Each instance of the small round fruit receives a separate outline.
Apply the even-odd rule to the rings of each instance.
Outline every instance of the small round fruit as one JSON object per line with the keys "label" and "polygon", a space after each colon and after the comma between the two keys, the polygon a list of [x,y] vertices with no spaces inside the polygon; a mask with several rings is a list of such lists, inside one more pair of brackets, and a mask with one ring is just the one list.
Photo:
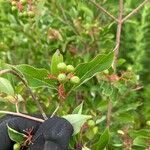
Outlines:
{"label": "small round fruit", "polygon": [[20,150],[20,145],[21,144],[17,143],[13,145],[13,150]]}
{"label": "small round fruit", "polygon": [[67,65],[67,72],[71,73],[74,72],[75,68],[71,65]]}
{"label": "small round fruit", "polygon": [[17,9],[17,7],[16,6],[12,6],[11,10],[12,8],[12,11],[16,11]]}
{"label": "small round fruit", "polygon": [[14,6],[16,6],[16,1],[13,1],[10,3]]}
{"label": "small round fruit", "polygon": [[94,135],[98,133],[98,127],[97,126],[92,129],[94,134]]}
{"label": "small round fruit", "polygon": [[145,123],[149,126],[150,126],[150,122],[149,120]]}
{"label": "small round fruit", "polygon": [[22,12],[19,12],[19,15],[18,13],[19,17],[23,17],[24,16]]}
{"label": "small round fruit", "polygon": [[33,11],[29,11],[28,14],[29,17],[33,18],[35,15]]}
{"label": "small round fruit", "polygon": [[75,76],[73,76],[72,78],[71,76],[70,82],[74,84],[78,84],[80,81],[79,77]]}
{"label": "small round fruit", "polygon": [[20,0],[21,4],[25,5],[27,1],[25,0]]}
{"label": "small round fruit", "polygon": [[93,120],[89,120],[87,123],[90,127],[94,127],[95,126],[95,122]]}
{"label": "small round fruit", "polygon": [[66,71],[67,67],[65,63],[59,63],[57,66],[58,70],[61,71]]}
{"label": "small round fruit", "polygon": [[28,15],[26,11],[23,12],[23,17],[27,17]]}
{"label": "small round fruit", "polygon": [[61,73],[62,74],[59,74],[57,78],[59,82],[65,82],[66,80],[67,79],[65,74]]}

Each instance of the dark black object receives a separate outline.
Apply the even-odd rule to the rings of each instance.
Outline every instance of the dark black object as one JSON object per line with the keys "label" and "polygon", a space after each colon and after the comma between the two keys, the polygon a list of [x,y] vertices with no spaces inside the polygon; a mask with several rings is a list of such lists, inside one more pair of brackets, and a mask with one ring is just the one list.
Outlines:
{"label": "dark black object", "polygon": [[6,115],[0,119],[0,150],[12,150],[14,142],[10,140],[10,139],[7,132],[7,124],[12,128],[18,131],[23,133],[23,130],[28,129],[33,127],[33,131],[32,132],[33,136],[32,141],[33,144],[30,144],[28,148],[25,149],[30,150],[67,150],[68,148],[69,140],[73,132],[73,128],[71,124],[66,120],[63,118],[56,117],[50,118],[44,122],[42,123],[35,121],[30,120],[25,118],[13,116],[11,115]]}

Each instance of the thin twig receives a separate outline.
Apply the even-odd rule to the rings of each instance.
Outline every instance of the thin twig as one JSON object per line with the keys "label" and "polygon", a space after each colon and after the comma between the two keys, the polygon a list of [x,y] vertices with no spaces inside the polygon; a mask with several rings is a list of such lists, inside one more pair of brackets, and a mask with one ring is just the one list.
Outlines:
{"label": "thin twig", "polygon": [[119,7],[118,11],[119,9],[118,14],[118,23],[117,27],[116,40],[116,47],[114,51],[114,57],[112,65],[112,67],[114,70],[114,72],[116,72],[116,68],[117,62],[119,51],[120,43],[121,35],[122,23],[123,9],[123,0],[119,0]]}
{"label": "thin twig", "polygon": [[[122,23],[123,9],[123,0],[119,0],[118,16],[118,23],[117,27],[116,40],[116,46],[114,50],[114,57],[112,65],[112,67],[114,70],[115,73],[116,71],[116,67],[119,50],[120,44],[121,33]],[[109,128],[111,121],[112,107],[112,103],[110,99],[108,103],[107,116],[107,121],[106,126]]]}
{"label": "thin twig", "polygon": [[28,90],[32,98],[35,102],[44,119],[47,120],[48,119],[41,106],[39,102],[33,93],[31,89],[28,85],[27,82],[22,78],[24,77],[22,77],[14,70],[8,69],[4,69],[6,70],[0,70],[0,75],[9,73],[14,75],[22,81],[22,82]]}
{"label": "thin twig", "polygon": [[1,114],[8,114],[21,117],[25,118],[39,122],[44,122],[44,120],[39,118],[34,117],[20,113],[13,112],[7,111],[0,111]]}
{"label": "thin twig", "polygon": [[96,6],[96,7],[106,14],[115,21],[118,22],[118,19],[115,17],[105,9],[99,4],[94,1],[96,0],[88,0]]}
{"label": "thin twig", "polygon": [[19,113],[19,109],[18,102],[15,103],[16,112]]}
{"label": "thin twig", "polygon": [[144,0],[143,3],[142,3],[130,13],[125,17],[122,19],[122,22],[124,22],[129,19],[129,18],[135,14],[148,2],[150,2],[150,0]]}
{"label": "thin twig", "polygon": [[56,113],[60,107],[60,106],[59,104],[52,114],[50,118],[52,118]]}

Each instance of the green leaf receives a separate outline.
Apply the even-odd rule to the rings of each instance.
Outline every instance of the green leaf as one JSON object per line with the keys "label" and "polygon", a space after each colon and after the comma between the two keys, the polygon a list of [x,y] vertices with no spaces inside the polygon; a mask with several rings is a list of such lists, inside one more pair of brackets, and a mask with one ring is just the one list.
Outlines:
{"label": "green leaf", "polygon": [[92,116],[88,115],[75,114],[72,114],[68,115],[62,117],[69,121],[72,125],[74,130],[74,134],[77,134],[80,130],[82,126],[88,119],[92,118]]}
{"label": "green leaf", "polygon": [[82,113],[83,105],[83,100],[82,103],[75,108],[72,113],[73,114],[81,114]]}
{"label": "green leaf", "polygon": [[46,69],[42,69],[36,68],[32,66],[24,64],[20,64],[22,65],[18,65],[14,67],[14,68],[22,74],[27,81],[30,87],[38,88],[39,87],[45,87],[54,88],[54,80],[51,79],[51,80],[47,78],[47,77],[49,73]]}
{"label": "green leaf", "polygon": [[91,150],[85,146],[81,149],[84,150]]}
{"label": "green leaf", "polygon": [[94,15],[93,16],[93,11],[88,7],[84,4],[82,3],[80,3],[79,8],[80,10],[84,11],[85,14],[92,19]]}
{"label": "green leaf", "polygon": [[62,62],[63,62],[63,57],[59,51],[60,50],[57,50],[52,57],[51,64],[51,74],[56,75],[58,75],[59,71],[58,72],[57,65]]}
{"label": "green leaf", "polygon": [[109,130],[107,127],[100,137],[97,143],[95,144],[94,149],[95,150],[102,150],[106,147],[109,142],[110,135],[109,134]]}
{"label": "green leaf", "polygon": [[128,132],[131,138],[133,138],[133,139],[140,136],[149,137],[150,133],[150,130],[148,129],[142,129],[136,130],[130,129]]}
{"label": "green leaf", "polygon": [[24,140],[25,134],[21,133],[20,133],[17,131],[13,129],[7,125],[7,128],[8,134],[11,140],[16,142],[17,143],[22,143]]}
{"label": "green leaf", "polygon": [[79,86],[86,82],[98,73],[98,72],[103,71],[109,68],[110,68],[110,67],[112,63],[113,57],[113,53],[110,53],[106,55],[99,55],[95,57],[92,61],[85,63],[83,63],[79,65],[75,68],[75,70],[74,74],[80,78],[81,80],[80,79],[80,84],[75,86],[74,88]]}
{"label": "green leaf", "polygon": [[146,142],[148,141],[148,137],[140,136],[139,136],[135,138],[133,142],[133,146],[146,147]]}
{"label": "green leaf", "polygon": [[9,80],[8,80],[4,78],[0,77],[0,92],[2,92],[6,94],[11,95],[13,96],[14,94],[14,90]]}

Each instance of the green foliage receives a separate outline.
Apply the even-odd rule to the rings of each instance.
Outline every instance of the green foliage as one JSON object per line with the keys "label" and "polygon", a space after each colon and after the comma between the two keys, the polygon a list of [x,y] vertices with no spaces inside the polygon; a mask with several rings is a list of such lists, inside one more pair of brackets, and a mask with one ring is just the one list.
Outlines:
{"label": "green foliage", "polygon": [[110,53],[106,55],[99,55],[91,61],[86,63],[81,64],[77,66],[74,73],[79,77],[81,81],[80,80],[80,85],[81,85],[85,82],[89,80],[91,78],[97,73],[104,70],[108,69],[111,65],[113,56],[113,53]]}
{"label": "green foliage", "polygon": [[81,114],[83,109],[83,102],[75,108],[72,113],[73,114]]}
{"label": "green foliage", "polygon": [[[0,0],[0,69],[12,69],[24,79],[37,97],[44,111],[51,115],[59,104],[63,105],[58,110],[57,115],[64,116],[73,124],[76,135],[74,134],[70,144],[70,149],[73,149],[74,145],[80,141],[81,129],[83,129],[82,137],[83,149],[91,149],[98,150],[106,148],[112,150],[133,149],[149,149],[150,127],[149,123],[150,119],[150,85],[150,77],[149,73],[150,67],[150,39],[150,3],[148,3],[136,14],[124,23],[122,27],[121,42],[117,67],[117,73],[113,74],[111,66],[113,55],[112,49],[114,48],[116,37],[116,23],[111,20],[107,15],[99,11],[93,4],[88,1],[82,0],[69,0],[59,1],[52,0],[32,1],[33,11],[31,12],[27,10],[27,3],[22,1],[24,7],[22,12],[18,12],[15,2],[11,3],[4,0]],[[6,110],[15,111],[15,105],[16,98],[21,97],[19,104],[19,110],[23,113],[37,113],[38,109],[22,82],[17,78],[10,74],[5,74],[0,77],[0,110]],[[118,1],[114,0],[97,0],[97,2],[116,17],[118,10]],[[129,0],[124,2],[124,15],[127,15],[142,2]],[[110,132],[106,127],[108,100],[112,101],[113,110],[111,116]],[[59,82],[57,76],[62,73],[65,74],[67,78],[65,82]],[[79,82],[75,84],[71,84],[71,78],[76,76],[79,78]],[[59,62],[67,64],[64,71],[58,67]],[[96,124],[92,126],[88,126],[89,119]]]}
{"label": "green foliage", "polygon": [[11,140],[17,143],[21,143],[20,144],[24,141],[25,134],[21,133],[20,133],[17,131],[11,128],[7,125],[8,134]]}
{"label": "green foliage", "polygon": [[4,78],[0,77],[0,92],[2,92],[6,94],[11,95],[13,96],[14,94],[14,90],[9,80],[8,80]]}
{"label": "green foliage", "polygon": [[63,116],[63,118],[67,119],[72,125],[74,129],[74,134],[77,134],[80,130],[80,129],[85,122],[93,116],[88,115],[76,114],[71,114],[69,115]]}
{"label": "green foliage", "polygon": [[109,141],[109,135],[110,137],[109,133],[110,135],[109,130],[107,127],[100,137],[97,143],[95,144],[94,149],[98,149],[96,150],[100,149],[98,150],[103,150],[107,145]]}
{"label": "green foliage", "polygon": [[15,66],[15,68],[18,72],[19,71],[20,74],[24,76],[24,77],[28,82],[29,86],[37,88],[40,87],[44,86],[45,87],[54,88],[54,82],[52,80],[48,80],[48,70],[44,69],[39,69],[28,65],[22,64],[23,65],[19,65]]}
{"label": "green foliage", "polygon": [[58,50],[57,50],[52,57],[51,64],[51,74],[56,75],[58,75],[59,71],[57,65],[62,62],[63,62],[63,57]]}

